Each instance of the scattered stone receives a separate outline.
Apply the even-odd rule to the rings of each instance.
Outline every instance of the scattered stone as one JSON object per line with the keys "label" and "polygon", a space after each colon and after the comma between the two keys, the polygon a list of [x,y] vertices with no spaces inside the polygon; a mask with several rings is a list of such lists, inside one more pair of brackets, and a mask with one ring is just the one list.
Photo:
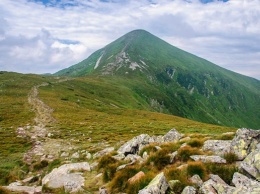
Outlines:
{"label": "scattered stone", "polygon": [[256,149],[256,150],[250,153],[243,161],[240,166],[240,167],[248,173],[259,181],[260,181],[260,149]]}
{"label": "scattered stone", "polygon": [[215,156],[199,155],[193,155],[189,157],[191,158],[195,161],[200,161],[204,163],[226,163],[226,160],[222,158],[219,156]]}
{"label": "scattered stone", "polygon": [[90,169],[93,170],[98,166],[98,162],[95,162],[90,165]]}
{"label": "scattered stone", "polygon": [[83,190],[82,188],[84,185],[85,179],[78,173],[74,173],[77,171],[90,171],[90,167],[88,163],[86,162],[81,162],[83,163],[79,163],[65,164],[63,165],[58,168],[53,169],[51,173],[47,174],[42,180],[42,185],[46,188],[54,189],[63,188],[65,189],[65,192],[78,192]]}
{"label": "scattered stone", "polygon": [[13,186],[22,186],[23,184],[19,181],[15,182],[13,182],[8,185],[12,187]]}
{"label": "scattered stone", "polygon": [[255,130],[242,128],[237,130],[236,134],[231,143],[231,152],[235,153],[238,157],[239,160],[243,160],[249,153],[254,151],[257,147],[257,144],[260,143],[260,130]]}
{"label": "scattered stone", "polygon": [[27,138],[25,137],[27,137],[25,129],[21,127],[19,127],[16,132],[17,133],[17,137]]}
{"label": "scattered stone", "polygon": [[206,141],[205,141],[203,146],[202,149],[204,151],[210,151],[217,155],[222,156],[225,154],[230,152],[231,140],[208,140]]}
{"label": "scattered stone", "polygon": [[42,190],[42,187],[40,186],[36,187],[36,186],[31,187],[27,186],[2,186],[5,188],[13,192],[18,193],[34,194],[40,193],[38,194],[40,194]]}
{"label": "scattered stone", "polygon": [[167,134],[163,136],[164,143],[165,142],[174,142],[180,140],[184,135],[179,133],[176,129],[171,129]]}
{"label": "scattered stone", "polygon": [[170,154],[169,153],[170,159],[170,163],[172,164],[174,161],[178,153],[176,150],[175,152],[174,152]]}
{"label": "scattered stone", "polygon": [[126,161],[136,162],[137,161],[143,162],[143,160],[141,156],[137,155],[130,154],[128,155],[123,159]]}
{"label": "scattered stone", "polygon": [[78,152],[76,152],[72,154],[71,158],[76,159],[78,159],[80,156]]}
{"label": "scattered stone", "polygon": [[218,192],[216,191],[220,189],[221,188],[222,188],[226,190],[228,190],[228,188],[225,188],[230,186],[228,185],[217,175],[212,175],[211,173],[209,180],[203,183],[199,190],[199,193],[204,194],[217,194],[221,193],[225,194],[222,192]]}
{"label": "scattered stone", "polygon": [[191,139],[188,135],[188,137],[181,138],[180,141],[183,142],[189,141]]}
{"label": "scattered stone", "polygon": [[183,143],[180,147],[181,148],[187,146],[187,143]]}
{"label": "scattered stone", "polygon": [[86,159],[90,160],[92,157],[91,153],[87,153],[86,158]]}
{"label": "scattered stone", "polygon": [[61,157],[68,157],[69,155],[70,154],[66,152],[62,152],[60,156]]}
{"label": "scattered stone", "polygon": [[118,149],[118,153],[124,154],[126,156],[130,154],[137,154],[144,146],[149,144],[150,142],[150,136],[146,134],[142,134],[136,137],[127,142]]}
{"label": "scattered stone", "polygon": [[145,159],[149,158],[148,157],[148,153],[145,151],[143,154],[142,158]]}
{"label": "scattered stone", "polygon": [[113,150],[114,152],[114,147],[109,147],[107,148],[106,148],[94,154],[93,157],[94,159],[97,158],[101,157],[112,152]]}
{"label": "scattered stone", "polygon": [[139,172],[129,179],[128,180],[129,183],[131,184],[135,183],[135,182],[140,180],[141,178],[145,176],[144,172],[141,171]]}
{"label": "scattered stone", "polygon": [[136,162],[132,162],[130,163],[121,165],[117,167],[116,171],[122,170],[123,169],[128,166],[132,165]]}
{"label": "scattered stone", "polygon": [[147,186],[143,189],[138,192],[138,194],[165,194],[168,188],[169,188],[169,184],[168,184],[163,172],[162,172],[156,176],[149,184],[148,186]]}
{"label": "scattered stone", "polygon": [[157,151],[163,149],[159,146],[155,146],[155,147]]}
{"label": "scattered stone", "polygon": [[192,186],[186,186],[182,192],[181,194],[196,194],[196,189]]}
{"label": "scattered stone", "polygon": [[260,193],[260,182],[252,180],[253,179],[250,179],[244,175],[237,172],[236,173],[235,172],[233,176],[232,183],[236,186],[234,187],[241,188],[246,191],[250,193],[256,192],[258,189],[258,193]]}
{"label": "scattered stone", "polygon": [[106,188],[105,187],[101,187],[100,189],[99,187],[99,194],[108,194],[108,192]]}
{"label": "scattered stone", "polygon": [[191,183],[192,183],[200,187],[201,185],[202,187],[203,182],[199,175],[196,174],[194,175],[189,179]]}
{"label": "scattered stone", "polygon": [[125,157],[125,155],[121,153],[122,154],[118,154],[114,156],[112,156],[112,157],[117,160],[123,160]]}

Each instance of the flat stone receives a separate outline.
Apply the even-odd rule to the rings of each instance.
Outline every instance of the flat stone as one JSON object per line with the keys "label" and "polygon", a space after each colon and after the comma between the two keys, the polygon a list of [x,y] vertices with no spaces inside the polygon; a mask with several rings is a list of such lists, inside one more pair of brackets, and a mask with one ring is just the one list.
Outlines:
{"label": "flat stone", "polygon": [[189,157],[191,158],[195,161],[200,161],[204,163],[226,163],[226,160],[222,158],[219,156],[215,156],[199,155],[193,155]]}
{"label": "flat stone", "polygon": [[203,146],[202,149],[204,151],[210,151],[215,154],[220,156],[224,156],[223,155],[230,152],[231,140],[209,140],[205,141]]}

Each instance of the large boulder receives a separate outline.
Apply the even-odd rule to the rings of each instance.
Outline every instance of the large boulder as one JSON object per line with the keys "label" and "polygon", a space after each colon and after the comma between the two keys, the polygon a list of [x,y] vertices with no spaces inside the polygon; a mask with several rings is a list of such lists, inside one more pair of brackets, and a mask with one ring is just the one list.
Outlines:
{"label": "large boulder", "polygon": [[222,158],[219,156],[215,156],[199,155],[193,155],[189,157],[191,158],[195,161],[200,161],[204,163],[226,163],[226,160]]}
{"label": "large boulder", "polygon": [[136,137],[127,142],[118,149],[118,153],[120,154],[124,154],[126,157],[129,154],[137,154],[143,147],[151,142],[151,137],[149,135],[145,134],[142,134]]}
{"label": "large boulder", "polygon": [[259,181],[260,181],[260,149],[257,149],[252,152],[241,162],[240,167],[244,170],[249,174],[255,178]]}
{"label": "large boulder", "polygon": [[165,177],[163,172],[162,172],[156,176],[149,184],[148,186],[147,186],[143,189],[138,192],[138,194],[165,194],[169,187],[169,185]]}
{"label": "large boulder", "polygon": [[180,133],[175,129],[171,129],[168,133],[163,136],[163,141],[166,142],[172,142],[179,141],[184,135]]}
{"label": "large boulder", "polygon": [[202,149],[204,151],[210,151],[217,155],[222,156],[225,154],[230,152],[231,140],[208,140],[206,141],[205,141],[203,146]]}
{"label": "large boulder", "polygon": [[77,163],[67,164],[63,165],[58,168],[53,169],[51,173],[47,174],[42,180],[42,184],[44,187],[52,190],[65,188],[65,192],[71,192],[69,193],[77,192],[81,191],[83,186],[84,186],[85,179],[78,173],[75,172],[80,171],[90,171],[90,167],[88,163],[87,162],[83,162],[81,163]]}
{"label": "large boulder", "polygon": [[237,130],[236,134],[231,143],[231,152],[235,153],[238,157],[239,160],[243,160],[249,153],[253,151],[257,148],[257,144],[260,143],[260,130],[255,130],[242,128]]}
{"label": "large boulder", "polygon": [[260,193],[260,182],[256,181],[253,180],[244,175],[237,172],[235,173],[234,173],[233,177],[232,182],[235,186],[236,188],[244,190],[248,192],[249,193]]}
{"label": "large boulder", "polygon": [[210,177],[210,179],[203,183],[199,190],[199,193],[204,194],[220,194],[216,191],[219,190],[222,188],[226,191],[229,186],[229,185],[224,182],[218,175],[215,175],[211,174]]}

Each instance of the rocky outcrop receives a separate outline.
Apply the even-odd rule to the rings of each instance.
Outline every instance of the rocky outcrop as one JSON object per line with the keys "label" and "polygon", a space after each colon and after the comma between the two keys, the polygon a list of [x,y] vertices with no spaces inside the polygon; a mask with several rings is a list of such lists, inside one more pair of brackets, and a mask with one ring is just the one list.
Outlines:
{"label": "rocky outcrop", "polygon": [[150,143],[150,136],[146,134],[142,134],[136,137],[127,142],[118,149],[118,153],[120,154],[124,154],[126,156],[130,154],[136,154],[146,145]]}
{"label": "rocky outcrop", "polygon": [[230,152],[231,141],[227,140],[208,140],[206,141],[205,141],[203,146],[202,149],[204,151],[210,151],[215,154],[220,156],[224,156],[223,155]]}
{"label": "rocky outcrop", "polygon": [[226,163],[226,160],[222,158],[219,156],[215,156],[199,155],[193,155],[189,157],[191,158],[195,161],[200,161],[204,163]]}
{"label": "rocky outcrop", "polygon": [[169,187],[169,185],[165,177],[163,172],[159,174],[149,183],[150,184],[143,189],[138,192],[138,194],[165,194],[167,190]]}
{"label": "rocky outcrop", "polygon": [[232,182],[235,186],[237,188],[241,190],[244,190],[248,192],[249,193],[260,193],[260,182],[256,181],[253,180],[249,178],[244,175],[237,172],[235,173],[234,173],[233,177]]}
{"label": "rocky outcrop", "polygon": [[253,177],[260,181],[260,149],[257,149],[252,152],[244,159],[240,165],[240,167]]}
{"label": "rocky outcrop", "polygon": [[90,167],[88,163],[86,162],[81,162],[83,163],[79,163],[67,164],[63,165],[58,168],[53,169],[51,173],[46,175],[42,180],[42,185],[46,188],[53,190],[51,189],[59,189],[64,188],[66,193],[67,192],[77,192],[81,191],[84,184],[85,179],[78,173],[76,172],[83,171],[90,171]]}
{"label": "rocky outcrop", "polygon": [[260,130],[256,130],[241,128],[243,129],[238,129],[231,143],[231,152],[235,153],[238,157],[239,160],[243,160],[249,153],[255,150],[256,150],[257,146],[260,142]]}
{"label": "rocky outcrop", "polygon": [[184,135],[179,133],[176,129],[171,129],[168,133],[163,136],[163,141],[166,142],[174,142],[180,140]]}

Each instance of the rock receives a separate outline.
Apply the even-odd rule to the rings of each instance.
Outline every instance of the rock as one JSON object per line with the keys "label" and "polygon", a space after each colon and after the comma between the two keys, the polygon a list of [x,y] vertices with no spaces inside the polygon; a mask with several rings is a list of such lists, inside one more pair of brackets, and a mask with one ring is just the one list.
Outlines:
{"label": "rock", "polygon": [[123,169],[128,166],[132,165],[136,162],[132,162],[130,163],[121,165],[117,167],[116,171],[122,170]]}
{"label": "rock", "polygon": [[63,153],[59,156],[62,157],[68,157],[69,155],[69,153],[65,152],[61,152]]}
{"label": "rock", "polygon": [[142,157],[137,155],[130,154],[128,155],[123,159],[126,161],[136,162],[137,161],[143,162],[143,161]]}
{"label": "rock", "polygon": [[191,158],[195,161],[200,161],[204,163],[226,163],[226,160],[222,158],[219,156],[215,156],[199,155],[193,155],[189,157]]}
{"label": "rock", "polygon": [[217,189],[219,189],[223,187],[223,189],[227,187],[229,187],[229,185],[228,185],[217,175],[215,175],[211,174],[209,180],[203,183],[199,190],[199,193],[204,194],[219,194],[222,192],[218,193],[215,187],[217,187]]}
{"label": "rock", "polygon": [[113,150],[114,152],[114,147],[109,147],[107,148],[106,148],[94,154],[93,157],[94,159],[97,158],[101,157],[112,152]]}
{"label": "rock", "polygon": [[169,153],[170,159],[170,163],[172,164],[174,161],[178,153],[176,150],[175,152],[174,152],[170,154]]}
{"label": "rock", "polygon": [[143,189],[138,192],[138,194],[165,194],[168,188],[169,188],[169,184],[168,184],[163,172],[162,172],[156,176],[149,184],[148,186],[147,186]]}
{"label": "rock", "polygon": [[[216,183],[218,184],[214,184],[212,185],[215,190],[217,193],[218,194],[233,194],[238,193],[238,192],[237,188],[227,185],[220,184]],[[241,194],[245,194],[245,192],[240,192]]]}
{"label": "rock", "polygon": [[142,156],[143,159],[147,159],[149,157],[147,152],[145,151]]}
{"label": "rock", "polygon": [[233,176],[232,183],[236,186],[234,187],[241,188],[246,191],[250,193],[256,192],[260,193],[260,182],[252,180],[253,179],[250,179],[244,175],[237,172],[236,173],[235,172]]}
{"label": "rock", "polygon": [[257,148],[257,144],[260,143],[260,130],[255,130],[242,128],[237,130],[236,134],[231,143],[231,152],[235,153],[238,157],[239,160],[243,160],[249,153],[253,151]]}
{"label": "rock", "polygon": [[204,151],[210,151],[217,155],[222,156],[225,154],[230,152],[231,140],[208,140],[206,141],[205,141],[203,146],[202,149]]}
{"label": "rock", "polygon": [[196,174],[194,175],[189,179],[191,183],[192,183],[200,187],[203,183],[203,182],[199,175]]}
{"label": "rock", "polygon": [[183,142],[189,141],[191,139],[188,135],[188,137],[181,138],[180,141]]}
{"label": "rock", "polygon": [[260,181],[260,149],[256,149],[256,150],[250,153],[243,161],[240,165],[240,167],[244,170],[249,174],[255,178],[259,181]]}
{"label": "rock", "polygon": [[99,194],[108,194],[108,192],[106,188],[105,187],[101,187],[100,189],[99,187]]}
{"label": "rock", "polygon": [[54,189],[64,188],[66,193],[67,192],[77,192],[81,191],[85,181],[83,177],[78,173],[75,173],[75,171],[90,171],[90,167],[88,163],[86,162],[81,163],[64,164],[58,168],[53,169],[51,173],[47,174],[42,180],[42,185],[47,188]]}
{"label": "rock", "polygon": [[187,143],[183,143],[180,147],[181,148],[187,146]]}
{"label": "rock", "polygon": [[90,160],[92,157],[91,153],[87,153],[86,155],[86,159]]}
{"label": "rock", "polygon": [[33,183],[37,181],[38,181],[41,176],[39,173],[38,175],[29,177],[21,181],[23,184]]}
{"label": "rock", "polygon": [[114,156],[112,156],[112,157],[117,160],[123,160],[125,157],[125,155],[121,153],[122,154],[118,154]]}
{"label": "rock", "polygon": [[42,190],[42,187],[41,186],[35,187],[36,186],[31,187],[27,186],[4,186],[4,188],[16,193],[22,193],[31,194],[35,194],[39,193],[40,194]]}
{"label": "rock", "polygon": [[139,172],[129,179],[128,178],[128,183],[132,184],[136,182],[137,181],[138,181],[145,176],[144,172],[141,171]]}
{"label": "rock", "polygon": [[76,159],[78,159],[80,156],[78,152],[76,152],[72,154],[71,158]]}
{"label": "rock", "polygon": [[93,170],[98,166],[98,162],[95,162],[90,165],[90,169]]}
{"label": "rock", "polygon": [[159,146],[155,146],[155,148],[157,151],[163,149]]}
{"label": "rock", "polygon": [[184,135],[179,133],[176,129],[171,129],[168,133],[163,136],[164,143],[165,142],[174,142],[180,140]]}
{"label": "rock", "polygon": [[186,186],[182,192],[181,194],[196,194],[196,189],[192,186]]}
{"label": "rock", "polygon": [[21,127],[19,127],[16,132],[17,133],[17,137],[27,138],[25,137],[27,137],[25,129]]}
{"label": "rock", "polygon": [[127,142],[118,149],[118,153],[124,154],[126,157],[129,154],[137,154],[144,146],[149,144],[151,140],[150,136],[146,134],[142,134],[136,137]]}

